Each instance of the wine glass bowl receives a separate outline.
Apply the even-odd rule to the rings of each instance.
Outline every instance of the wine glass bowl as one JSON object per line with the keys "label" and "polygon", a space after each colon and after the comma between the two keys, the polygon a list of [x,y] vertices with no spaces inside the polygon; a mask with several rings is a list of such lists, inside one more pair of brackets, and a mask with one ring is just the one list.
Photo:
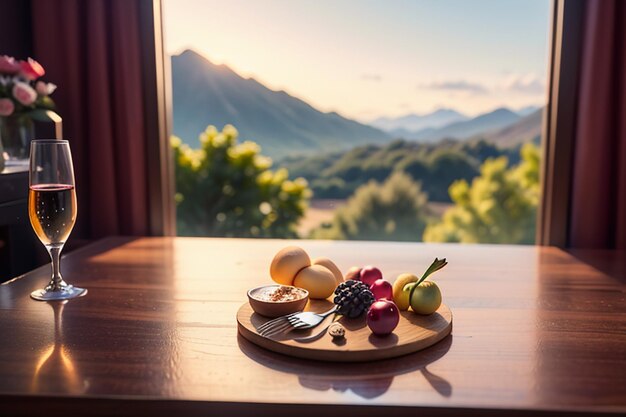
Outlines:
{"label": "wine glass bowl", "polygon": [[31,141],[28,212],[31,224],[36,234],[49,253],[52,261],[52,276],[48,285],[43,289],[36,290],[31,293],[32,298],[40,301],[63,300],[78,297],[86,294],[88,290],[70,285],[64,281],[60,271],[60,254],[75,224],[77,213],[77,204],[72,159],[68,141],[53,139],[49,140],[35,140]]}

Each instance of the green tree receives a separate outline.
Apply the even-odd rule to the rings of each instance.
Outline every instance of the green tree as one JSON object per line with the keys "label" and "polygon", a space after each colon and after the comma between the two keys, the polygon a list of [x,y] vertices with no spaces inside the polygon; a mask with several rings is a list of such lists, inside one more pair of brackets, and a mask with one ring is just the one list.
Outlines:
{"label": "green tree", "polygon": [[311,187],[313,188],[315,196],[321,196],[321,198],[332,199],[334,198],[339,199],[344,198],[345,194],[345,190],[347,187],[345,182],[343,179],[336,177],[332,177],[329,179],[317,179],[312,182]]}
{"label": "green tree", "polygon": [[[429,158],[429,171],[426,177],[423,178],[422,183],[431,201],[448,201],[448,196],[445,189],[455,181],[461,179],[470,180],[478,175],[478,164],[472,162],[470,157],[460,151],[443,150],[434,152]],[[414,177],[416,180],[420,177]]]}
{"label": "green tree", "polygon": [[444,213],[442,220],[427,227],[424,234],[424,241],[440,242],[491,243],[529,244],[534,242],[536,215],[536,210],[539,199],[539,168],[540,156],[538,148],[529,142],[521,148],[521,161],[517,166],[509,168],[508,158],[503,156],[485,161],[480,169],[480,176],[473,179],[471,185],[465,180],[455,181],[448,189],[454,205]]}
{"label": "green tree", "polygon": [[171,140],[175,161],[177,216],[178,234],[190,236],[263,237],[296,237],[295,226],[304,213],[311,194],[306,181],[302,177],[290,181],[287,169],[270,170],[272,160],[260,154],[260,147],[254,142],[237,143],[238,132],[232,125],[226,125],[220,133],[214,126],[210,126],[200,135],[201,149],[191,149],[175,136]]}
{"label": "green tree", "polygon": [[412,180],[410,176],[403,172],[395,172],[382,184],[375,181],[371,181],[364,185],[360,186],[348,200],[346,204],[337,210],[331,223],[323,226],[313,231],[311,237],[325,239],[372,240],[384,240],[415,241],[420,239],[425,227],[427,197],[421,190],[420,184]]}

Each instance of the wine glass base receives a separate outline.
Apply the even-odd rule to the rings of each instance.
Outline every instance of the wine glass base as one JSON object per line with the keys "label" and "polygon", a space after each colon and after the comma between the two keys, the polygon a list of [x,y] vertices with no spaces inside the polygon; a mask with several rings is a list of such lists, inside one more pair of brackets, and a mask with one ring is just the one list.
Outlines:
{"label": "wine glass base", "polygon": [[65,300],[80,297],[86,295],[88,291],[87,289],[71,286],[73,285],[69,285],[60,290],[54,291],[47,291],[44,289],[40,289],[33,291],[30,295],[34,300],[43,301],[48,301]]}

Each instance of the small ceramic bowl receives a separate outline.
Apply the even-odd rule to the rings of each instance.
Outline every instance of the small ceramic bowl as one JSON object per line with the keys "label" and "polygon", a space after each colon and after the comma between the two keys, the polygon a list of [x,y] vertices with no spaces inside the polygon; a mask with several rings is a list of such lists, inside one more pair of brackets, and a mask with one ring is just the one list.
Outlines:
{"label": "small ceramic bowl", "polygon": [[272,301],[263,299],[263,295],[268,293],[275,289],[281,287],[296,288],[277,284],[272,284],[250,289],[247,293],[251,307],[257,313],[264,316],[272,318],[278,317],[303,310],[307,303],[309,298],[309,294],[307,290],[297,288],[298,291],[302,293],[302,296],[294,300],[284,301]]}

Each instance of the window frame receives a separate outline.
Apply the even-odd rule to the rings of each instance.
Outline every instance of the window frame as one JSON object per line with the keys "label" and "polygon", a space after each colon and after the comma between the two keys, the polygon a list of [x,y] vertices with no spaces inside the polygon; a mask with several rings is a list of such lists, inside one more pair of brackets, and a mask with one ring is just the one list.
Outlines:
{"label": "window frame", "polygon": [[174,169],[169,139],[172,133],[171,102],[171,84],[169,67],[163,43],[162,6],[161,0],[140,1],[140,19],[142,42],[146,47],[142,50],[144,103],[144,124],[147,137],[156,140],[149,140],[146,145],[148,178],[148,205],[150,212],[149,227],[151,235],[176,236],[176,229],[174,195],[175,190],[174,181]]}
{"label": "window frame", "polygon": [[549,62],[548,99],[543,119],[542,138],[542,162],[540,180],[541,197],[537,215],[536,245],[566,247],[568,243],[568,237],[576,125],[578,88],[584,12],[584,2],[579,0],[552,0],[552,23]]}
{"label": "window frame", "polygon": [[[569,217],[576,122],[577,97],[584,10],[584,0],[552,0],[551,9],[550,47],[548,69],[548,96],[542,124],[542,152],[540,182],[541,195],[537,212],[536,245],[566,247],[568,242]],[[155,48],[144,48],[144,72],[146,113],[145,120],[147,135],[159,139],[148,143],[149,205],[151,213],[150,228],[153,235],[176,236],[174,169],[169,141],[172,131],[171,72],[164,48],[164,32],[162,22],[163,6],[161,0],[141,1],[144,44]]]}

